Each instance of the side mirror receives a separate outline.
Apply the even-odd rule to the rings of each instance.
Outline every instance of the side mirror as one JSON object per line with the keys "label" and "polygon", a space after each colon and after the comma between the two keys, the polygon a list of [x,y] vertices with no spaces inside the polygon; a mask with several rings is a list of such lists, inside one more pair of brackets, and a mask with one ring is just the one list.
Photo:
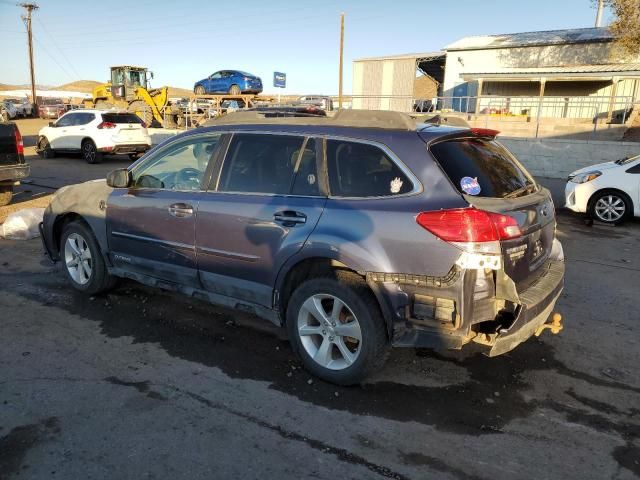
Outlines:
{"label": "side mirror", "polygon": [[107,186],[114,188],[125,188],[129,187],[132,179],[130,171],[125,168],[114,170],[108,173],[106,180]]}
{"label": "side mirror", "polygon": [[48,126],[51,127],[55,127],[55,123],[53,122],[49,122]]}

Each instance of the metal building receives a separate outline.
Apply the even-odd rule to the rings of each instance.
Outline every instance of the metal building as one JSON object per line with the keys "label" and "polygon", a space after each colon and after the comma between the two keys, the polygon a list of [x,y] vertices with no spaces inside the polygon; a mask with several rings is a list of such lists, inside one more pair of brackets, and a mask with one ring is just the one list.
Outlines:
{"label": "metal building", "polygon": [[413,110],[415,96],[414,92],[417,75],[425,75],[432,79],[437,85],[436,89],[439,94],[444,80],[445,52],[433,52],[358,59],[353,61],[353,87],[352,108],[365,109],[395,110],[409,112]]}

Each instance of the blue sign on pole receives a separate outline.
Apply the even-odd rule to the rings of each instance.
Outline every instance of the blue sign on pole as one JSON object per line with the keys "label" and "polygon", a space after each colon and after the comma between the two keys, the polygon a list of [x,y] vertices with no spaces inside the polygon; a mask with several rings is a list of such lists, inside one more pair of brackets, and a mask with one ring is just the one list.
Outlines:
{"label": "blue sign on pole", "polygon": [[274,72],[273,83],[274,87],[283,88],[287,87],[286,86],[286,73],[278,72]]}

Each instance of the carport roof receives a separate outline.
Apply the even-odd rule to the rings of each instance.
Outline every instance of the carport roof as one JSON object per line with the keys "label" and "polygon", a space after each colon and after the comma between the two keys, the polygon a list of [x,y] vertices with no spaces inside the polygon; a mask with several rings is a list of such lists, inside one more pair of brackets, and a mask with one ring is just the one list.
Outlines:
{"label": "carport roof", "polygon": [[450,51],[461,50],[470,50],[504,48],[508,48],[528,46],[555,45],[565,44],[588,43],[609,42],[615,39],[614,35],[605,27],[593,27],[587,28],[542,31],[526,32],[506,34],[471,36],[463,38],[445,47],[444,50]]}
{"label": "carport roof", "polygon": [[561,66],[521,68],[507,68],[496,71],[474,72],[466,72],[461,76],[466,80],[470,80],[480,78],[499,78],[503,79],[508,78],[521,77],[525,78],[530,77],[538,78],[543,77],[569,77],[573,78],[580,77],[595,77],[599,78],[603,77],[622,76],[640,76],[640,64],[634,63],[628,63],[626,64],[579,65],[573,66]]}

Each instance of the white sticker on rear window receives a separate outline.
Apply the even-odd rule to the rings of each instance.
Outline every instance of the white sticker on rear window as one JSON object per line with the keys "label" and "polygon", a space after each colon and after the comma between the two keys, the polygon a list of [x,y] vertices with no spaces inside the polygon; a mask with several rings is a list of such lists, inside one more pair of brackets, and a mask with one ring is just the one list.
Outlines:
{"label": "white sticker on rear window", "polygon": [[390,189],[391,193],[396,194],[394,193],[399,193],[402,187],[403,183],[403,182],[399,177],[395,177],[390,183]]}
{"label": "white sticker on rear window", "polygon": [[474,178],[465,176],[466,177],[461,178],[460,183],[461,189],[466,193],[470,195],[477,195],[481,192],[481,188],[479,183],[477,177]]}

